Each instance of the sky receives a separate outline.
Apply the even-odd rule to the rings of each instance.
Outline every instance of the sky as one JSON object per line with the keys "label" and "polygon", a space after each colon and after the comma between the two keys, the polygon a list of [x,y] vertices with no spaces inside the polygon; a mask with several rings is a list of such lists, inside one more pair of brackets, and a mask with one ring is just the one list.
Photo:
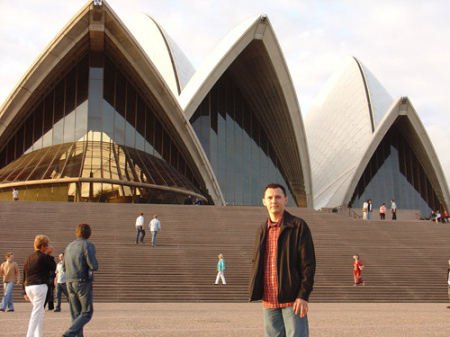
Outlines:
{"label": "sky", "polygon": [[[450,157],[448,148],[450,144],[450,33],[450,1],[430,0],[426,1],[416,0],[256,0],[108,0],[109,5],[123,21],[132,13],[143,12],[153,17],[181,48],[197,69],[222,38],[234,27],[249,18],[261,14],[267,15],[277,36],[293,80],[304,120],[313,101],[329,77],[351,56],[358,58],[381,82],[393,98],[408,96],[426,129],[439,158],[448,182],[450,182]],[[0,0],[0,105],[4,102],[38,56],[61,30],[87,2],[83,0],[26,0],[18,1]]]}

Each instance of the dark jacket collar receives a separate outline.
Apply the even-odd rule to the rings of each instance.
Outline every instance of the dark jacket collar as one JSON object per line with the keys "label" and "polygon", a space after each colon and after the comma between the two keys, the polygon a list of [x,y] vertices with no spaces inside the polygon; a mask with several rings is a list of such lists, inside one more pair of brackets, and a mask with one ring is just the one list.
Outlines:
{"label": "dark jacket collar", "polygon": [[[285,209],[283,216],[283,220],[280,227],[280,231],[281,231],[285,228],[293,228],[294,226],[292,223],[293,216],[288,212]],[[263,226],[263,229],[266,233],[268,226],[267,226],[269,219],[269,217],[268,217],[265,222]]]}

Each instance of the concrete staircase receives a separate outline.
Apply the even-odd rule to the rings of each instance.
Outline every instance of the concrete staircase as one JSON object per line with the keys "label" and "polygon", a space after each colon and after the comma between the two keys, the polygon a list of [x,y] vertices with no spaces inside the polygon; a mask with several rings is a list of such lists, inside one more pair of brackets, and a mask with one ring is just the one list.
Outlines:
{"label": "concrete staircase", "polygon": [[[95,301],[102,302],[244,302],[248,300],[248,283],[256,229],[267,216],[264,207],[228,207],[165,205],[26,202],[4,202],[0,203],[0,255],[12,250],[21,269],[25,258],[33,251],[33,241],[36,234],[44,234],[49,236],[55,249],[54,256],[62,252],[68,243],[75,239],[74,229],[78,223],[88,222],[93,230],[91,240],[96,246],[100,269],[96,274],[94,290]],[[291,208],[290,212],[305,219],[312,231],[317,255],[317,266],[315,288],[310,300],[314,302],[444,302],[448,301],[446,279],[447,268],[450,255],[450,224],[437,224],[424,221],[367,221],[351,219],[338,214],[324,213],[302,208]],[[353,287],[352,257],[358,253],[365,266],[363,277],[366,281],[366,287]],[[144,245],[135,245],[135,219],[142,211],[144,215],[147,231]],[[227,286],[215,286],[217,256],[220,252],[225,256]],[[162,224],[162,229],[157,238],[157,247],[151,247],[151,239],[147,224],[156,212]],[[16,288],[14,292],[14,301],[23,301],[20,290]]]}

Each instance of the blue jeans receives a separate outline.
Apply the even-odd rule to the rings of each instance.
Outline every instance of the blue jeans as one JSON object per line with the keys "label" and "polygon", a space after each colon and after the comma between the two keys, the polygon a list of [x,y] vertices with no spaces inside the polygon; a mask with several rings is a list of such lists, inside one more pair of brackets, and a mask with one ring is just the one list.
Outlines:
{"label": "blue jeans", "polygon": [[152,233],[152,246],[156,246],[155,242],[156,240],[156,238],[158,231],[154,231],[150,232]]}
{"label": "blue jeans", "polygon": [[137,229],[136,239],[136,243],[138,243],[140,234],[142,233],[142,238],[141,236],[140,242],[143,242],[143,240],[145,236],[146,232],[145,234],[145,229]]}
{"label": "blue jeans", "polygon": [[277,309],[263,308],[264,321],[265,335],[267,337],[309,337],[309,328],[308,323],[307,316],[300,318],[300,316],[295,314],[293,307],[286,307]]}
{"label": "blue jeans", "polygon": [[64,336],[71,337],[83,337],[83,328],[91,319],[93,315],[93,291],[91,282],[68,282],[67,287],[69,295],[70,305],[70,311],[72,320],[72,324],[70,328],[65,332],[64,331]]}
{"label": "blue jeans", "polygon": [[57,283],[56,288],[56,297],[55,310],[60,310],[61,308],[61,296],[63,292],[66,297],[68,301],[69,298],[68,291],[67,292],[67,287],[66,283]]}
{"label": "blue jeans", "polygon": [[13,304],[12,293],[14,285],[14,282],[7,282],[3,284],[4,288],[4,296],[0,305],[0,309],[6,310],[6,309],[10,310],[14,310]]}
{"label": "blue jeans", "polygon": [[367,213],[367,219],[370,219],[371,215],[371,213],[373,212],[369,211]]}

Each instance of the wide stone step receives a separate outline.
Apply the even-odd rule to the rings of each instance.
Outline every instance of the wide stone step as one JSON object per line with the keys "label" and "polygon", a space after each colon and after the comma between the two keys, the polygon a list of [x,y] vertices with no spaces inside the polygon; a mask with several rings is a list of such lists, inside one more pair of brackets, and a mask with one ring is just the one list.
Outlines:
{"label": "wide stone step", "polygon": [[[27,202],[0,202],[0,246],[3,252],[12,251],[21,269],[26,256],[33,252],[33,240],[38,233],[50,236],[56,256],[75,238],[74,232],[77,223],[88,222],[93,230],[91,241],[95,244],[100,267],[96,275],[94,291],[97,302],[248,302],[247,290],[256,229],[267,217],[265,207],[228,207],[164,205],[67,203]],[[317,266],[314,290],[311,296],[312,302],[447,302],[446,275],[449,255],[448,244],[450,224],[434,224],[424,221],[365,221],[348,218],[339,214],[323,213],[308,209],[292,208],[290,212],[305,219],[312,231],[316,252]],[[134,227],[135,219],[141,211],[145,216],[146,228],[153,214],[157,213],[162,223],[162,230],[157,237],[157,247],[151,247],[149,229],[143,246],[134,244],[136,234]],[[355,253],[360,255],[366,267],[363,272],[366,287],[353,287],[352,257]],[[227,286],[215,286],[217,256],[221,252],[225,257]],[[14,301],[22,301],[21,290],[16,288],[14,292]]]}

